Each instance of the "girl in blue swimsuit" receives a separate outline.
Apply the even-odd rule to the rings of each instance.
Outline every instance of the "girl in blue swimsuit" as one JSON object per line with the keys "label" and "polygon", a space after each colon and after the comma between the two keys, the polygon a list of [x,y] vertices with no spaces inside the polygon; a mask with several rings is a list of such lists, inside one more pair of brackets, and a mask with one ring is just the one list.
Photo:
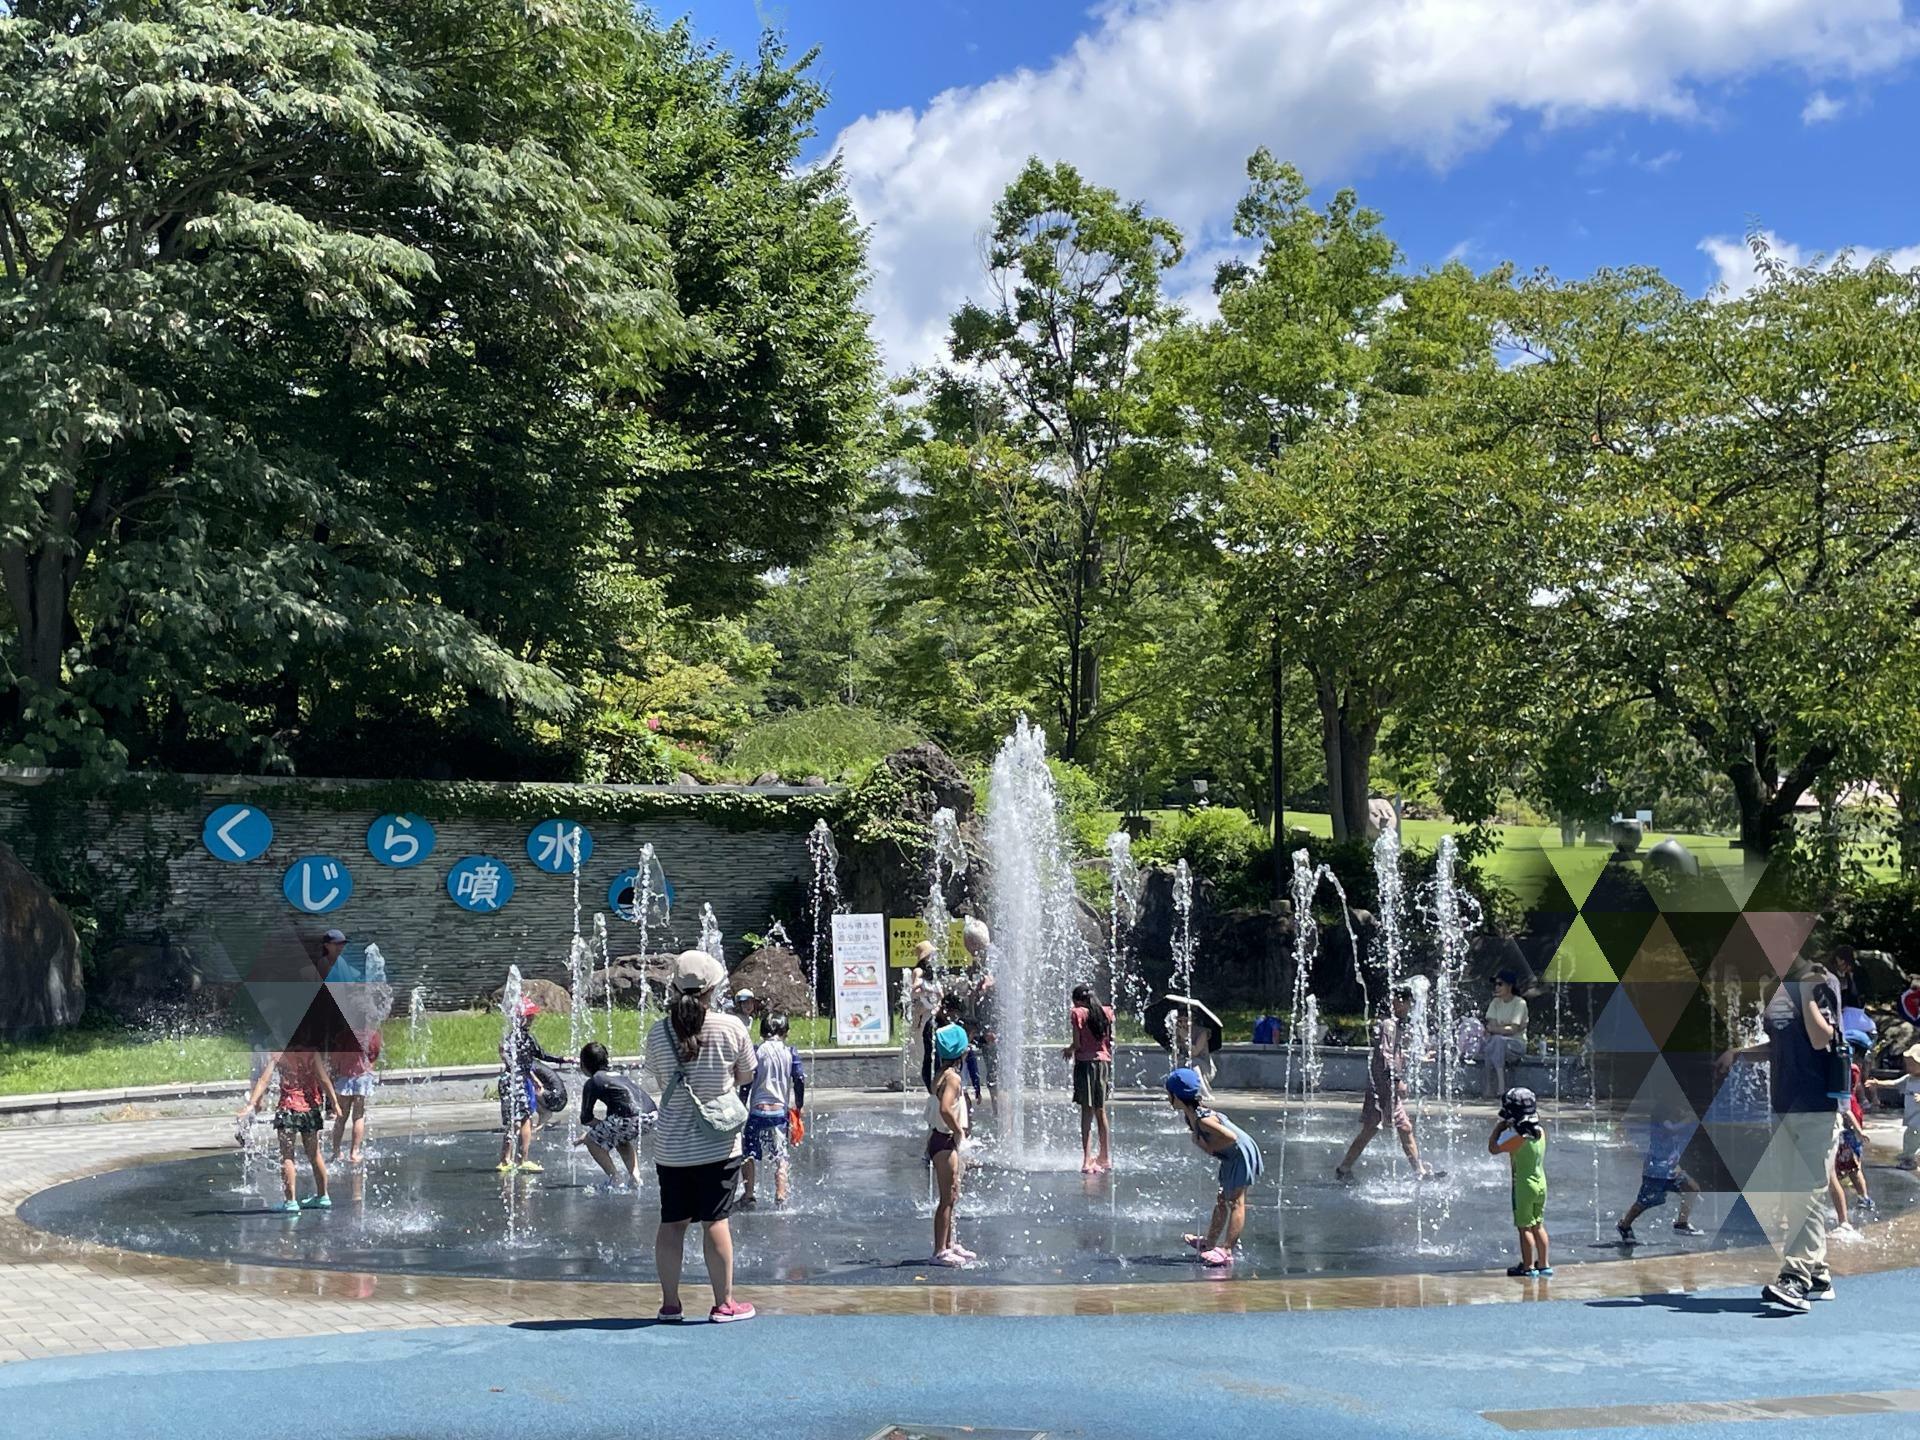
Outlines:
{"label": "girl in blue swimsuit", "polygon": [[1211,1267],[1223,1267],[1232,1264],[1233,1251],[1244,1226],[1247,1191],[1263,1170],[1260,1149],[1249,1135],[1213,1110],[1201,1107],[1203,1083],[1198,1071],[1182,1067],[1169,1074],[1164,1081],[1171,1105],[1181,1112],[1196,1145],[1218,1162],[1219,1190],[1208,1229],[1204,1235],[1186,1234],[1184,1243],[1200,1252],[1201,1263]]}

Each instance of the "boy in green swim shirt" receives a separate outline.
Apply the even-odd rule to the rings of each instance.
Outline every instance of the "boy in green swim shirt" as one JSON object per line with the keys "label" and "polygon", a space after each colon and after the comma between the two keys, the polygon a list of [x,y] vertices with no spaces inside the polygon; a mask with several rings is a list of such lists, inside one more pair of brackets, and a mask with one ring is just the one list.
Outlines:
{"label": "boy in green swim shirt", "polygon": [[1553,1274],[1549,1259],[1549,1238],[1543,1219],[1547,1191],[1544,1170],[1545,1131],[1537,1119],[1537,1098],[1529,1088],[1515,1087],[1506,1091],[1488,1143],[1488,1153],[1509,1155],[1512,1175],[1512,1207],[1521,1253],[1520,1263],[1507,1269],[1509,1277],[1547,1277]]}

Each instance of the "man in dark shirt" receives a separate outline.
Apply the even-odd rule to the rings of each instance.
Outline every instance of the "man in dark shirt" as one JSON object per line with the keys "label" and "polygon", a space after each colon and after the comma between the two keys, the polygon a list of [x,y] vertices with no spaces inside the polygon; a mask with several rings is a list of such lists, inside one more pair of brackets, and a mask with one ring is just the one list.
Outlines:
{"label": "man in dark shirt", "polygon": [[1826,1211],[1828,1178],[1850,1081],[1839,1029],[1840,992],[1834,975],[1802,956],[1796,959],[1764,1012],[1765,1043],[1721,1056],[1720,1071],[1723,1076],[1739,1058],[1768,1060],[1774,1135],[1747,1189],[1748,1198],[1771,1231],[1785,1231],[1779,1276],[1761,1292],[1769,1307],[1788,1313],[1806,1313],[1810,1300],[1833,1299],[1834,1289],[1826,1258]]}

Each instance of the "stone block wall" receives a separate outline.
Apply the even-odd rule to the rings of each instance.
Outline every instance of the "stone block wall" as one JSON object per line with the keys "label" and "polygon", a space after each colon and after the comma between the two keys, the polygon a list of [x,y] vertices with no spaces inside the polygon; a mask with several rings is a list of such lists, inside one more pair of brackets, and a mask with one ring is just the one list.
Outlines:
{"label": "stone block wall", "polygon": [[[543,873],[529,858],[525,845],[536,820],[479,819],[427,813],[438,834],[432,854],[414,868],[396,869],[378,863],[369,852],[366,833],[381,809],[303,809],[295,798],[277,805],[270,783],[249,780],[246,802],[261,805],[273,822],[273,839],[263,856],[241,864],[216,860],[200,841],[205,816],[234,798],[228,786],[209,780],[196,805],[113,816],[91,807],[83,825],[88,860],[108,877],[164,870],[164,901],[127,919],[127,932],[163,932],[172,943],[188,947],[208,980],[232,982],[255,974],[263,950],[296,950],[334,926],[348,935],[350,958],[367,942],[377,942],[396,987],[425,986],[433,1008],[470,1003],[501,985],[511,963],[527,975],[565,982],[576,913],[573,877]],[[780,896],[811,874],[803,829],[745,829],[678,816],[638,821],[581,820],[594,841],[578,882],[579,928],[591,940],[595,911],[604,913],[613,957],[638,951],[639,929],[609,910],[608,885],[651,843],[675,893],[670,921],[650,927],[646,947],[655,953],[690,947],[699,939],[702,904],[712,904],[730,963],[743,957],[742,932],[765,933],[774,918],[793,926],[797,916],[773,913]],[[297,858],[323,854],[347,863],[353,894],[338,910],[312,916],[295,909],[282,894],[283,876]],[[447,872],[460,858],[478,854],[495,856],[512,868],[515,893],[497,913],[474,913],[458,907],[446,891]],[[22,790],[0,783],[0,828],[10,829],[25,817]]]}

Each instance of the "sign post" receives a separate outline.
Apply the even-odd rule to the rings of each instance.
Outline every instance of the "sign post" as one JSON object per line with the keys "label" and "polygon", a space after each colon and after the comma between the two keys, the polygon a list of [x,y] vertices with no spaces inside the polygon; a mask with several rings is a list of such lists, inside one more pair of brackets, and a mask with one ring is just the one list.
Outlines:
{"label": "sign post", "polygon": [[832,916],[832,934],[835,1000],[836,1045],[854,1047],[884,1046],[890,1041],[886,978],[886,920],[882,914],[836,914]]}

